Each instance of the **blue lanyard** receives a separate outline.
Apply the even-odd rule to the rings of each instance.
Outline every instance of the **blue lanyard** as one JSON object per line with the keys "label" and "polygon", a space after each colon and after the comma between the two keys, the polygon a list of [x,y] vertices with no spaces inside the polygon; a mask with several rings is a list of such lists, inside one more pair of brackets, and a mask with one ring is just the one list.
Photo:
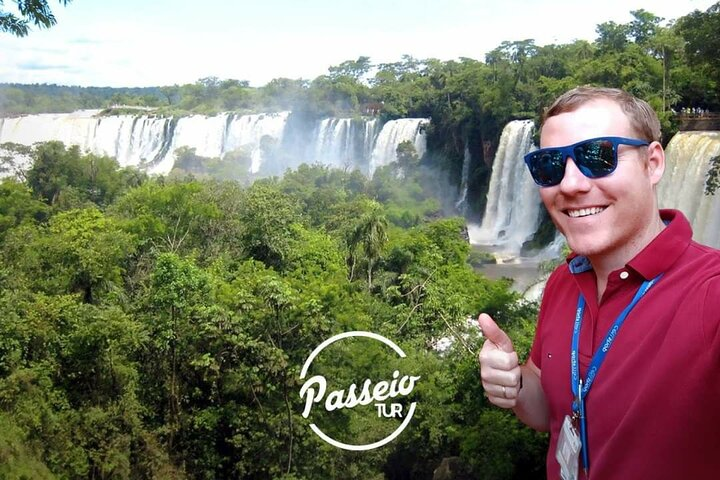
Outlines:
{"label": "blue lanyard", "polygon": [[574,400],[572,406],[574,416],[580,420],[580,432],[582,447],[583,464],[586,473],[589,469],[589,460],[585,411],[585,400],[592,385],[599,369],[615,339],[618,332],[630,312],[651,287],[661,278],[661,274],[651,280],[643,282],[630,303],[619,315],[608,332],[603,342],[593,356],[584,382],[580,379],[578,357],[580,332],[585,304],[584,296],[579,294],[571,346],[571,387]]}

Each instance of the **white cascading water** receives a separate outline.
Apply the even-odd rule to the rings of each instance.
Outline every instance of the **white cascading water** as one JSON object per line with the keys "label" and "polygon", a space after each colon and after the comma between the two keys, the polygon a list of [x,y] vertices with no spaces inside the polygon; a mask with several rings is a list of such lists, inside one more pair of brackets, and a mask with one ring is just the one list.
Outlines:
{"label": "white cascading water", "polygon": [[368,174],[368,160],[372,151],[372,145],[377,133],[377,119],[328,118],[320,121],[314,134],[315,142],[313,155],[315,162],[341,169],[356,168]]}
{"label": "white cascading water", "polygon": [[[262,173],[264,164],[272,154],[282,148],[282,141],[290,112],[243,115],[224,113],[213,116],[195,115],[177,118],[165,118],[145,114],[136,115],[98,116],[99,110],[88,110],[65,114],[49,114],[29,115],[0,119],[0,143],[11,142],[25,145],[54,140],[70,145],[78,145],[83,151],[116,158],[120,166],[137,166],[153,174],[167,174],[175,163],[175,150],[181,147],[195,148],[195,155],[211,158],[221,158],[229,152],[241,149],[251,158],[250,173]],[[425,135],[421,127],[428,119],[401,119],[389,121],[380,130],[378,119],[329,118],[318,122],[312,138],[305,141],[314,148],[308,160],[340,168],[357,168],[369,175],[378,167],[395,161],[398,143],[409,140],[413,143],[420,158],[426,151]],[[275,165],[274,171],[281,171],[289,165]],[[297,156],[297,151],[285,152],[291,156]]]}
{"label": "white cascading water", "polygon": [[373,149],[378,132],[379,123],[376,119],[372,119],[365,122],[363,142],[363,159],[367,161],[367,168],[362,170],[370,174],[370,161]]}
{"label": "white cascading water", "polygon": [[464,151],[464,154],[461,175],[460,194],[458,200],[455,205],[460,213],[464,214],[466,213],[467,203],[468,183],[471,160],[471,154],[466,140]]}
{"label": "white cascading water", "polygon": [[[97,154],[115,157],[122,166],[136,166],[147,165],[151,168],[156,168],[160,166],[156,161],[161,160],[168,150],[167,140],[173,136],[167,134],[173,130],[174,122],[169,118],[160,118],[144,116],[135,116],[124,115],[95,118],[95,130],[85,139],[83,144],[79,144],[83,150],[90,151]],[[53,139],[63,141],[67,144],[76,143],[59,137]]]}
{"label": "white cascading water", "polygon": [[704,191],[706,176],[710,166],[710,159],[720,155],[720,132],[696,131],[677,133],[668,144],[666,150],[666,168],[657,190],[660,208],[675,208],[681,210],[692,224],[694,240],[720,249],[720,191],[711,196],[705,195]]}
{"label": "white cascading water", "polygon": [[242,148],[248,149],[252,159],[251,171],[258,172],[264,160],[263,140],[268,139],[276,144],[280,143],[289,112],[238,116],[226,113],[213,116],[194,115],[177,119],[140,115],[124,115],[97,117],[98,110],[88,110],[65,114],[49,114],[29,115],[3,119],[0,123],[0,143],[11,142],[28,145],[38,142],[57,140],[69,145],[77,145],[84,151],[116,158],[121,166],[140,166],[152,173],[166,174],[171,170],[175,160],[174,151],[180,147],[194,148],[197,155],[205,157],[221,157],[228,152]]}
{"label": "white cascading water", "polygon": [[352,163],[352,119],[348,118],[328,118],[322,120],[318,126],[316,135],[316,140],[314,155],[315,161],[329,166],[340,167],[347,163]]}
{"label": "white cascading water", "polygon": [[[0,143],[11,142],[26,145],[31,145],[37,142],[58,140],[77,145],[87,150],[87,140],[93,137],[96,126],[96,119],[92,116],[100,112],[97,110],[85,110],[67,114],[40,114],[3,118],[0,124]],[[115,135],[119,135],[116,130]]]}
{"label": "white cascading water", "polygon": [[[281,144],[286,123],[290,112],[286,111],[272,114],[232,115],[227,123],[223,147],[223,154],[243,147],[251,149],[251,173],[258,173],[266,159],[266,150],[271,151]],[[275,145],[265,144],[266,141]]]}
{"label": "white cascading water", "polygon": [[468,227],[471,243],[481,245],[492,245],[497,247],[500,252],[513,256],[519,255],[523,243],[530,239],[538,227],[539,211],[541,203],[537,187],[526,168],[523,157],[532,148],[533,120],[516,120],[507,124],[503,130],[495,158],[487,198],[486,209],[480,226],[472,225]]}
{"label": "white cascading water", "polygon": [[425,124],[429,123],[429,119],[419,118],[405,118],[403,119],[392,120],[385,123],[375,141],[370,160],[369,172],[370,176],[376,169],[389,164],[396,160],[396,150],[399,144],[406,140],[412,142],[419,157],[423,156],[426,150],[426,139],[425,134],[422,128]]}

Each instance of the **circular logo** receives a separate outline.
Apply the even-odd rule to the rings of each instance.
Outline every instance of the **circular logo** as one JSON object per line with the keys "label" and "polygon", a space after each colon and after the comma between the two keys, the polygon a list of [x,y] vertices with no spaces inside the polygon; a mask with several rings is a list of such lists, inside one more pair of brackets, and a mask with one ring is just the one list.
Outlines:
{"label": "circular logo", "polygon": [[[374,403],[378,410],[378,416],[391,417],[398,415],[402,416],[402,406],[397,403],[386,404],[381,402],[400,396],[408,396],[411,392],[420,376],[400,376],[399,371],[394,370],[392,380],[373,383],[370,379],[366,379],[360,386],[352,384],[345,390],[339,390],[327,392],[327,380],[321,375],[315,375],[304,382],[300,390],[300,396],[305,399],[305,407],[302,415],[307,419],[314,405],[324,403],[325,411],[330,411]],[[324,441],[338,448],[355,451],[369,450],[383,446],[397,437],[408,425],[415,411],[416,402],[412,402],[409,406],[401,425],[390,434],[381,440],[368,444],[354,445],[338,441],[325,433],[314,423],[310,424],[310,428]],[[402,349],[389,339],[375,333],[363,331],[352,331],[336,335],[326,340],[316,347],[308,357],[301,370],[300,379],[304,380],[313,361],[322,351],[330,345],[342,339],[353,337],[365,337],[379,341],[393,349],[401,359],[407,357]]]}

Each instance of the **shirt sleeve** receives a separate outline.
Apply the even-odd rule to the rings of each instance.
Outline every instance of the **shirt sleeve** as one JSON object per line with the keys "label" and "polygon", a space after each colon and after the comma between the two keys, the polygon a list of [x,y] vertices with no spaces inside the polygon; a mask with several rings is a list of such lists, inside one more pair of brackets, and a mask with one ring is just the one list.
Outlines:
{"label": "shirt sleeve", "polygon": [[720,275],[712,278],[706,282],[701,288],[702,312],[702,325],[706,351],[712,356],[715,364],[720,366]]}

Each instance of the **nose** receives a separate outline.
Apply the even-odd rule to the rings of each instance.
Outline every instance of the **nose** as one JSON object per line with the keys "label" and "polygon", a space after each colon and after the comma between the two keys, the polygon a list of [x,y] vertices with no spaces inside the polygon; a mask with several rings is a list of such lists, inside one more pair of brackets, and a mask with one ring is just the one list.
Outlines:
{"label": "nose", "polygon": [[560,186],[560,190],[563,194],[570,195],[588,192],[592,185],[591,180],[580,171],[571,157],[568,157],[563,178],[559,185]]}

